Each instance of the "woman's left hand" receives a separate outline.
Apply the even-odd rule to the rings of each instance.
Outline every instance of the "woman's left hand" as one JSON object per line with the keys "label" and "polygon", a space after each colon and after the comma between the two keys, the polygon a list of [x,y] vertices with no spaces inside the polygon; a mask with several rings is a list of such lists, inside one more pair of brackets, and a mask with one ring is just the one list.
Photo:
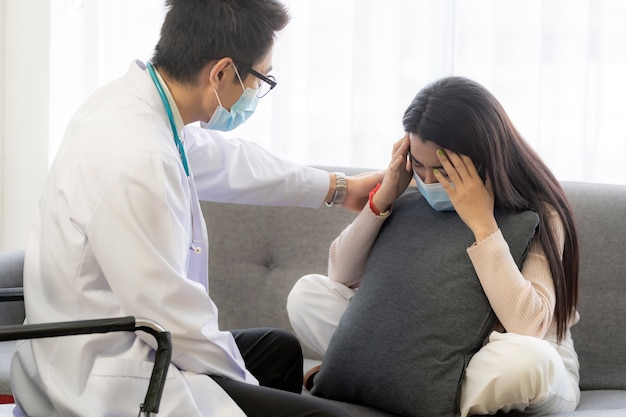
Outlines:
{"label": "woman's left hand", "polygon": [[458,214],[464,222],[473,232],[477,243],[481,241],[499,229],[494,216],[494,208],[495,200],[490,178],[483,182],[471,158],[448,150],[438,150],[437,154],[447,177],[438,170],[434,171],[436,177],[447,193]]}

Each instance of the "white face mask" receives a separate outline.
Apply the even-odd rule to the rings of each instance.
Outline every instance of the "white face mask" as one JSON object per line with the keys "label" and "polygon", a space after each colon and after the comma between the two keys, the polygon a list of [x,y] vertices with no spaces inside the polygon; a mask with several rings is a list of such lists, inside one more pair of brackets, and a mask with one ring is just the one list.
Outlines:
{"label": "white face mask", "polygon": [[414,177],[416,181],[419,190],[432,208],[438,211],[454,211],[455,209],[446,191],[440,183],[434,183],[428,184],[424,183],[420,176],[414,173]]}

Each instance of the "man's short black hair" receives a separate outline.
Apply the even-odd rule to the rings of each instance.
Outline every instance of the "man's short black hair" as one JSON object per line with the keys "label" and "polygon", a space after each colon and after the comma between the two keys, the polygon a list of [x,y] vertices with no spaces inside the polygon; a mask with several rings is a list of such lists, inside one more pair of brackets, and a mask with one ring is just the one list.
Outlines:
{"label": "man's short black hair", "polygon": [[233,60],[252,66],[261,61],[269,52],[273,46],[276,32],[284,28],[289,21],[289,15],[284,5],[277,0],[165,0],[169,8],[162,26],[160,38],[156,46],[152,61],[156,66],[178,82],[194,84],[199,72],[208,62],[230,56]]}

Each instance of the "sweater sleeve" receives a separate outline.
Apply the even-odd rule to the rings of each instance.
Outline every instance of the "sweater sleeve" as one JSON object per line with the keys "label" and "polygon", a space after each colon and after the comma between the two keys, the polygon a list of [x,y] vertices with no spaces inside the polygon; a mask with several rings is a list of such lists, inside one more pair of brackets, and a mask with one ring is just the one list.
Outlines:
{"label": "sweater sleeve", "polygon": [[352,223],[346,227],[336,239],[331,244],[329,252],[329,261],[328,270],[329,278],[332,280],[352,288],[358,287],[365,272],[365,267],[370,250],[386,218],[378,216],[371,211],[367,203],[362,210]]}
{"label": "sweater sleeve", "polygon": [[[472,246],[467,251],[487,297],[500,322],[508,332],[543,338],[552,326],[556,301],[556,295],[548,260],[542,246],[536,236],[532,242],[520,272],[511,254],[509,247],[500,230],[494,234]],[[551,225],[556,232],[557,241],[562,253],[564,242],[564,228],[557,214],[554,210],[550,216]]]}

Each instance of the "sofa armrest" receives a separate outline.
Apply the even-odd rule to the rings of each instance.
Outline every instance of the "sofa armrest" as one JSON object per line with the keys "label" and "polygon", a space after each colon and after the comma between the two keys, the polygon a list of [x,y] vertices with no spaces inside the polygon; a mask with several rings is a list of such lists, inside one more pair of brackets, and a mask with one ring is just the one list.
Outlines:
{"label": "sofa armrest", "polygon": [[[0,306],[0,325],[22,324],[25,318],[24,302],[18,298],[14,289],[23,287],[24,250],[16,250],[12,251],[0,252],[0,289],[4,289],[6,296],[2,301],[15,301],[8,303],[2,303]],[[12,293],[14,295],[7,295]]]}
{"label": "sofa armrest", "polygon": [[24,296],[23,287],[10,287],[8,288],[0,288],[0,302],[19,301],[24,301]]}

